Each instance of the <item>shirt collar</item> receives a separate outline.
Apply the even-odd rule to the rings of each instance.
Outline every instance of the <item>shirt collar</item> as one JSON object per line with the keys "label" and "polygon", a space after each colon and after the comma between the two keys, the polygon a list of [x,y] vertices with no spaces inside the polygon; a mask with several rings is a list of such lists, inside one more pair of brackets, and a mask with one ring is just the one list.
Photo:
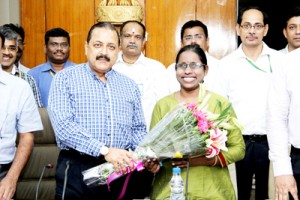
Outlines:
{"label": "shirt collar", "polygon": [[[44,66],[42,70],[42,71],[47,72],[47,71],[52,70],[54,72],[55,72],[50,62],[48,61],[47,61]],[[67,67],[65,66],[69,66],[72,64],[67,60],[65,63],[63,68]]]}
{"label": "shirt collar", "polygon": [[[271,51],[271,50],[263,41],[263,46],[262,53],[261,51],[260,57],[266,55],[270,55]],[[242,49],[242,45],[244,44],[240,44],[240,45],[237,52],[238,58],[247,58],[247,57]]]}
{"label": "shirt collar", "polygon": [[[146,64],[146,58],[142,52],[139,57],[134,64],[139,64],[137,63]],[[123,53],[121,50],[118,55],[117,63],[118,62],[125,63],[122,56],[123,54]]]}
{"label": "shirt collar", "polygon": [[0,67],[0,83],[6,85],[8,84],[8,76],[7,75],[11,76],[9,74],[1,69],[3,68],[2,67]]}
{"label": "shirt collar", "polygon": [[[99,79],[96,74],[91,68],[88,62],[84,64],[84,66],[87,72],[96,79]],[[111,69],[105,73],[105,77],[107,78],[111,76],[113,76],[111,75],[115,72],[114,71],[111,67]]]}

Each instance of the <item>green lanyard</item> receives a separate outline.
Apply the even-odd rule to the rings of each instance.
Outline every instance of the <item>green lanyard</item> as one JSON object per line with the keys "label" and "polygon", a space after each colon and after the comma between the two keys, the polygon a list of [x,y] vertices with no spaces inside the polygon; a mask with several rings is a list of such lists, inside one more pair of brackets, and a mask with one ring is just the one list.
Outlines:
{"label": "green lanyard", "polygon": [[[267,73],[265,70],[261,69],[255,65],[252,61],[247,58],[245,59],[255,68],[266,73]],[[272,69],[270,60],[270,56],[268,54],[269,65],[270,71],[272,74]]]}

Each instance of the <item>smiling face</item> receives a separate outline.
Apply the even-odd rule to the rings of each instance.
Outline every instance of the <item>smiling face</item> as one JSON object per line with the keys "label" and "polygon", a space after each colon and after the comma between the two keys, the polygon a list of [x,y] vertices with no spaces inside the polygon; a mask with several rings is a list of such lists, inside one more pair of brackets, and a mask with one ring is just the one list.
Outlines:
{"label": "smiling face", "polygon": [[[193,69],[191,67],[187,66],[185,69],[180,67],[176,67],[176,77],[180,84],[182,90],[191,91],[196,89],[199,87],[199,83],[203,81],[208,71],[207,65],[206,67],[198,65],[200,66]],[[191,51],[185,51],[180,54],[177,65],[178,64],[179,65],[183,63],[187,64],[194,63],[202,63],[199,57],[195,52]]]}
{"label": "smiling face", "polygon": [[49,37],[49,41],[48,42],[45,46],[45,51],[48,59],[51,63],[58,64],[62,64],[66,62],[68,60],[70,52],[70,46],[66,37]]}
{"label": "smiling face", "polygon": [[106,72],[110,70],[115,63],[117,59],[119,50],[118,40],[118,36],[116,32],[116,31],[103,27],[99,28],[99,27],[93,30],[91,34],[91,37],[89,42],[85,44],[85,53],[87,57],[90,66],[92,70],[96,73],[99,78],[102,78]]}
{"label": "smiling face", "polygon": [[15,40],[13,40],[5,39],[4,45],[2,49],[2,59],[1,63],[3,70],[10,72],[11,72],[12,69],[15,61],[16,61],[17,56],[17,52],[18,48]]}

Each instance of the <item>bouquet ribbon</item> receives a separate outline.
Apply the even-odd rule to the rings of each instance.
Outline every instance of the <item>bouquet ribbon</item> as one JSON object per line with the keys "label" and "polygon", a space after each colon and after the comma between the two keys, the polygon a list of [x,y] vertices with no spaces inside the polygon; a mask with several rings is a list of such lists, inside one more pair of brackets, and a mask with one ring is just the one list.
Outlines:
{"label": "bouquet ribbon", "polygon": [[[124,195],[126,191],[129,179],[131,175],[134,170],[141,171],[145,168],[144,167],[142,161],[138,161],[137,163],[133,161],[132,161],[134,168],[134,169],[132,172],[129,167],[126,167],[126,173],[128,173],[128,174],[123,185],[122,191],[121,192],[118,198],[118,200],[123,198]],[[124,175],[124,173],[122,172],[119,174],[118,174],[114,172],[109,176],[107,181],[108,189],[109,191],[110,189],[110,183],[114,180]]]}

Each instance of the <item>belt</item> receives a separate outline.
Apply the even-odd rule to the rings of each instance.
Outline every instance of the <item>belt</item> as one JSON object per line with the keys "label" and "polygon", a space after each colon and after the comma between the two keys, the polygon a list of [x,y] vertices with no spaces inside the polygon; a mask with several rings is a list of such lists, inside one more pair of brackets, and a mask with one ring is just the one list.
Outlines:
{"label": "belt", "polygon": [[244,140],[247,141],[258,142],[267,141],[267,136],[265,135],[258,135],[254,134],[252,135],[243,135]]}
{"label": "belt", "polygon": [[0,164],[0,173],[4,171],[8,171],[10,168],[12,163],[8,163],[10,164]]}
{"label": "belt", "polygon": [[296,155],[300,155],[300,149],[296,148],[293,146],[291,146],[291,154]]}
{"label": "belt", "polygon": [[104,156],[95,157],[84,153],[82,153],[78,151],[73,149],[68,149],[70,150],[61,150],[61,153],[65,156],[69,156],[80,160],[89,162],[90,161],[104,161],[102,162],[106,161],[104,157]]}

